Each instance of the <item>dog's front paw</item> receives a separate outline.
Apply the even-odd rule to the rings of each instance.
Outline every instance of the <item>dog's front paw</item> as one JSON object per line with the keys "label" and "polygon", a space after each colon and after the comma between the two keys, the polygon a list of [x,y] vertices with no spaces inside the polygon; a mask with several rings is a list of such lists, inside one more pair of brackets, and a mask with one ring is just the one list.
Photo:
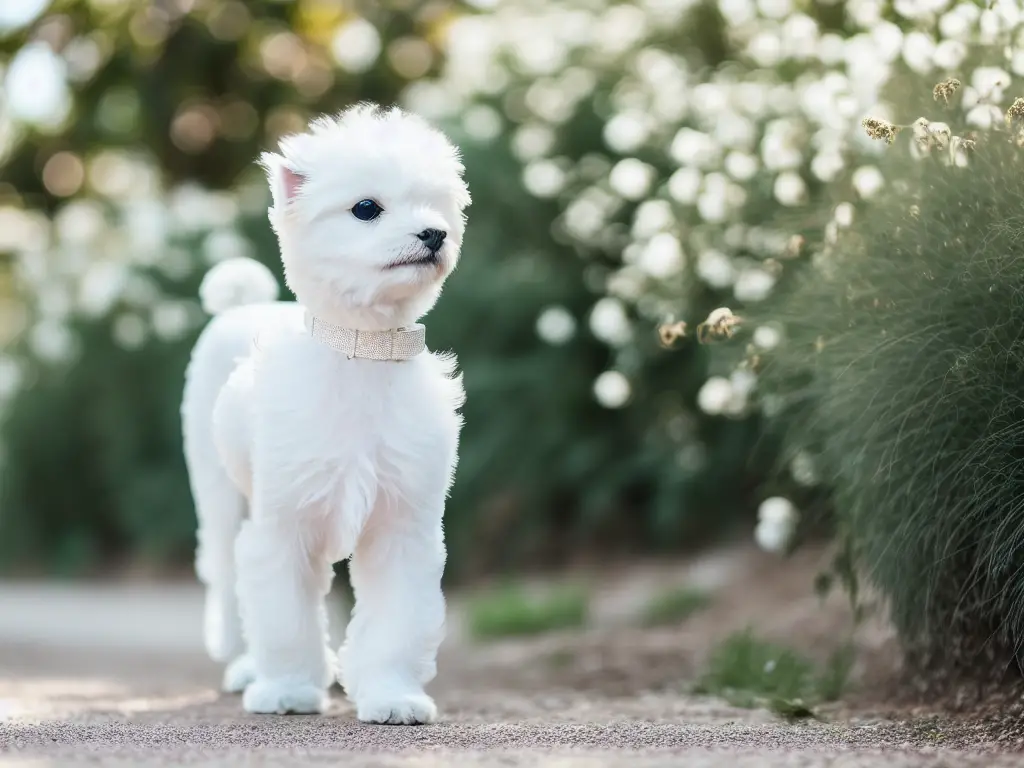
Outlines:
{"label": "dog's front paw", "polygon": [[325,712],[328,705],[328,696],[326,690],[307,681],[293,678],[276,678],[272,679],[258,678],[245,688],[243,699],[243,707],[248,713],[265,714],[317,714]]}
{"label": "dog's front paw", "polygon": [[252,656],[247,653],[234,659],[226,668],[222,680],[222,690],[226,693],[234,694],[241,693],[255,680],[256,676],[255,662]]}
{"label": "dog's front paw", "polygon": [[371,723],[398,725],[412,725],[433,723],[437,717],[437,708],[433,700],[421,690],[387,696],[368,696],[357,701],[357,716],[360,721]]}

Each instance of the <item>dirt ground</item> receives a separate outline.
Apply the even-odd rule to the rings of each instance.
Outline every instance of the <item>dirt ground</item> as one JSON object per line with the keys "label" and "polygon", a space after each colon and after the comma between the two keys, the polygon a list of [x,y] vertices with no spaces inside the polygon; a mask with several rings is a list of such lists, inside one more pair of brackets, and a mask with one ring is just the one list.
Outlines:
{"label": "dirt ground", "polygon": [[[216,692],[219,671],[198,648],[199,592],[191,585],[99,588],[10,585],[0,588],[0,765],[37,766],[111,765],[154,766],[530,766],[573,768],[673,766],[732,768],[901,766],[1024,766],[1022,733],[1014,717],[953,715],[891,696],[898,671],[892,638],[882,621],[869,621],[854,634],[858,653],[853,686],[843,702],[820,710],[820,719],[788,723],[764,710],[739,709],[689,692],[709,653],[728,632],[748,626],[821,658],[851,635],[848,611],[840,595],[822,605],[810,589],[820,552],[783,562],[741,546],[674,566],[633,566],[587,578],[595,592],[593,626],[586,630],[484,644],[470,642],[463,631],[459,597],[452,599],[452,625],[431,690],[443,713],[439,724],[417,727],[360,725],[339,690],[327,716],[252,716],[242,713],[239,699]],[[675,627],[637,629],[635,611],[650,595],[675,583],[696,586],[713,593],[711,607]]]}

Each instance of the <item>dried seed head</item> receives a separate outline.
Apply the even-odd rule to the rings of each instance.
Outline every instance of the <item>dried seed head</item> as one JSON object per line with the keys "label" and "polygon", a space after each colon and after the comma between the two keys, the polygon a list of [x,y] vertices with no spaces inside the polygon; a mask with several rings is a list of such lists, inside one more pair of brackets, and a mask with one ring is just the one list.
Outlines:
{"label": "dried seed head", "polygon": [[932,148],[933,140],[931,130],[931,123],[925,117],[920,117],[915,120],[911,126],[915,145],[920,152],[927,153]]}
{"label": "dried seed head", "polygon": [[733,314],[729,308],[722,307],[712,311],[704,322],[697,326],[697,338],[700,343],[706,343],[714,340],[731,338],[735,333],[742,319]]}
{"label": "dried seed head", "polygon": [[1005,114],[1005,119],[1007,126],[1012,128],[1020,124],[1024,119],[1024,98],[1017,97],[1014,101]]}
{"label": "dried seed head", "polygon": [[795,234],[789,238],[784,254],[785,258],[797,258],[802,254],[806,241],[803,235]]}
{"label": "dried seed head", "polygon": [[899,127],[887,121],[875,118],[863,118],[862,124],[868,136],[873,139],[882,140],[889,144],[893,142],[900,129]]}
{"label": "dried seed head", "polygon": [[951,98],[961,86],[961,82],[954,78],[950,78],[935,85],[933,92],[933,97],[935,101],[942,100],[944,104],[948,106]]}
{"label": "dried seed head", "polygon": [[685,322],[680,321],[672,324],[667,324],[660,326],[658,330],[661,343],[665,347],[670,348],[679,340],[686,337],[687,333],[687,326]]}
{"label": "dried seed head", "polygon": [[953,164],[959,167],[967,167],[970,153],[975,149],[975,140],[957,136],[953,136],[950,145],[950,157]]}

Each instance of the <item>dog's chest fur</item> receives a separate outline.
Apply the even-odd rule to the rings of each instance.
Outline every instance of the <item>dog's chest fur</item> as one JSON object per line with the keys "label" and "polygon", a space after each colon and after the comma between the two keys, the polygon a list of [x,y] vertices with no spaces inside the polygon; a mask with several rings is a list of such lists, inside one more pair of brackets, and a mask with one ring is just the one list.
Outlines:
{"label": "dog's chest fur", "polygon": [[317,515],[380,503],[382,497],[414,504],[417,498],[432,499],[447,492],[455,464],[461,419],[458,410],[464,396],[460,377],[453,377],[454,360],[427,353],[405,362],[385,362],[351,359],[303,335],[283,339],[261,353],[255,368],[254,483],[277,505]]}

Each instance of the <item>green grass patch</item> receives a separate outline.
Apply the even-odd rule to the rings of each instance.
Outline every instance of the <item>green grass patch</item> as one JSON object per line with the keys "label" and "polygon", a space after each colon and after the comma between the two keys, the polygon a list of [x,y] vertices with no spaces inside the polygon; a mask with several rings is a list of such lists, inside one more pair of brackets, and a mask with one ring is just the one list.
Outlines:
{"label": "green grass patch", "polygon": [[646,626],[659,626],[680,623],[695,613],[708,607],[712,600],[708,593],[691,588],[683,587],[665,591],[653,597],[646,607],[642,615],[642,623]]}
{"label": "green grass patch", "polygon": [[750,708],[763,706],[788,719],[815,717],[813,707],[818,704],[838,699],[846,689],[853,661],[853,649],[848,645],[839,649],[820,670],[812,661],[791,649],[757,638],[751,629],[728,636],[712,655],[705,673],[697,684],[697,692],[721,696],[733,705]]}
{"label": "green grass patch", "polygon": [[470,632],[475,638],[483,640],[501,637],[534,635],[556,630],[582,626],[586,624],[589,612],[589,597],[582,589],[571,587],[562,587],[537,595],[530,594],[518,586],[508,586],[480,595],[470,602],[468,614]]}

